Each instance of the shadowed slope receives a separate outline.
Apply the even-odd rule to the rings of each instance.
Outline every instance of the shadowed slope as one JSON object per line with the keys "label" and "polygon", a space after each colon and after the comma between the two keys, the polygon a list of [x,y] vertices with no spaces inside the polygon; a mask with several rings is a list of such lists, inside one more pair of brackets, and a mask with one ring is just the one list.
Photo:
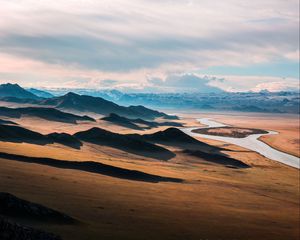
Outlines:
{"label": "shadowed slope", "polygon": [[24,226],[6,219],[0,216],[0,239],[3,240],[63,240],[58,236],[54,234],[45,232],[44,231],[35,229],[30,227]]}
{"label": "shadowed slope", "polygon": [[148,142],[125,135],[110,132],[100,128],[92,128],[88,130],[76,133],[73,135],[77,138],[84,141],[93,143],[95,144],[107,146],[123,150],[124,151],[147,157],[149,157],[161,160],[168,160],[176,155],[168,150],[164,148]]}
{"label": "shadowed slope", "polygon": [[8,125],[0,125],[0,141],[17,142],[17,143],[24,142],[42,145],[53,143],[53,141],[49,138],[37,132],[32,131],[21,127],[20,126]]}
{"label": "shadowed slope", "polygon": [[13,125],[18,125],[18,124],[12,121],[0,119],[0,126],[1,124],[4,125],[8,125],[6,124]]}
{"label": "shadowed slope", "polygon": [[197,150],[199,151],[188,150],[184,150],[183,153],[200,158],[203,160],[217,164],[219,164],[224,165],[228,167],[239,168],[250,168],[250,166],[236,159],[226,156],[218,154],[208,153],[204,152]]}
{"label": "shadowed slope", "polygon": [[77,115],[64,112],[58,110],[53,108],[42,108],[34,107],[18,108],[14,108],[0,107],[0,116],[3,116],[15,118],[20,118],[23,116],[39,117],[40,118],[51,121],[70,123],[76,124],[77,121],[96,121],[92,118],[87,116],[79,116]]}
{"label": "shadowed slope", "polygon": [[134,123],[135,122],[125,117],[123,117],[113,113],[109,114],[111,115],[101,118],[101,120],[102,120],[110,122],[120,126],[137,130],[141,130],[144,128],[142,128]]}
{"label": "shadowed slope", "polygon": [[101,163],[89,161],[82,162],[78,161],[73,161],[59,160],[50,158],[30,157],[19,155],[4,153],[0,152],[0,158],[9,160],[13,160],[22,162],[33,163],[50,166],[53,167],[78,170],[93,173],[100,174],[109,176],[123,179],[148,182],[156,183],[161,182],[183,182],[183,180],[176,178],[166,177],[150,174],[135,170],[131,170],[113,166]]}
{"label": "shadowed slope", "polygon": [[74,148],[79,149],[82,144],[80,141],[73,136],[69,134],[63,133],[53,133],[46,135],[41,134],[37,132],[29,130],[25,128],[19,126],[9,125],[1,125],[0,123],[0,141],[14,142],[19,143],[24,142],[28,143],[41,145],[52,144],[55,142]]}
{"label": "shadowed slope", "polygon": [[47,137],[55,142],[74,148],[79,149],[82,145],[82,144],[78,139],[71,135],[66,133],[58,133],[54,132],[56,133],[51,133],[45,136]]}
{"label": "shadowed slope", "polygon": [[146,134],[142,135],[136,134],[129,134],[127,135],[135,138],[138,139],[155,143],[159,143],[170,146],[175,146],[186,149],[193,149],[197,150],[198,149],[210,151],[219,151],[223,149],[221,149],[202,142],[186,134],[180,130],[172,127],[167,129],[163,131],[159,131],[151,134]]}
{"label": "shadowed slope", "polygon": [[[111,115],[102,118],[101,120],[103,120],[111,122],[120,126],[121,126],[137,130],[149,129],[154,127],[165,126],[175,126],[180,127],[184,126],[180,123],[174,122],[162,122],[162,123],[151,121],[147,121],[140,118],[135,119],[131,119],[124,117],[118,115],[114,113],[109,114]],[[138,125],[136,124],[141,124],[145,126],[146,127],[141,127]]]}
{"label": "shadowed slope", "polygon": [[0,192],[0,214],[6,216],[23,218],[29,220],[47,221],[51,222],[60,223],[74,223],[77,221],[72,218],[62,213],[39,204],[30,202],[19,198],[9,193]]}

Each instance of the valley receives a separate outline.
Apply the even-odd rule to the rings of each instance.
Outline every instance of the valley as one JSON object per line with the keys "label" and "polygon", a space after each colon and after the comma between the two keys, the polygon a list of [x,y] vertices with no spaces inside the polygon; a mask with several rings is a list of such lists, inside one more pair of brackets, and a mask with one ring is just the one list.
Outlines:
{"label": "valley", "polygon": [[[228,239],[299,239],[299,170],[267,158],[257,152],[229,143],[185,134],[184,129],[206,127],[196,119],[203,118],[211,118],[219,122],[221,126],[227,124],[234,128],[249,129],[259,129],[263,131],[276,131],[280,134],[264,136],[263,140],[275,148],[280,144],[283,151],[297,153],[294,149],[299,149],[299,139],[297,133],[297,117],[271,114],[258,114],[230,115],[225,113],[173,112],[164,110],[156,117],[157,111],[147,110],[148,114],[130,115],[113,111],[109,114],[92,113],[40,105],[27,106],[22,103],[13,102],[14,106],[5,104],[0,112],[0,203],[2,196],[9,197],[19,207],[6,211],[0,211],[1,221],[11,229],[22,232],[25,226],[32,228],[32,234],[42,234],[50,239],[80,240],[99,239]],[[38,205],[42,212],[55,212],[56,216],[65,216],[73,221],[64,223],[55,217],[48,221],[46,216],[37,220],[36,216],[39,212],[23,212],[22,207]]]}

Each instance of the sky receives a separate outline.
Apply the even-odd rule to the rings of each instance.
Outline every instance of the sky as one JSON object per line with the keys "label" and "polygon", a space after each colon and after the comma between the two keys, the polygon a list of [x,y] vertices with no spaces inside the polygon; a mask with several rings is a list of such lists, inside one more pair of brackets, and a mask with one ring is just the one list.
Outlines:
{"label": "sky", "polygon": [[299,0],[225,0],[221,1],[203,0],[103,0],[63,0],[59,1],[37,0],[0,0],[0,83],[17,83],[25,87],[54,88],[116,89],[128,92],[207,92],[217,90],[232,91],[264,91],[299,90]]}

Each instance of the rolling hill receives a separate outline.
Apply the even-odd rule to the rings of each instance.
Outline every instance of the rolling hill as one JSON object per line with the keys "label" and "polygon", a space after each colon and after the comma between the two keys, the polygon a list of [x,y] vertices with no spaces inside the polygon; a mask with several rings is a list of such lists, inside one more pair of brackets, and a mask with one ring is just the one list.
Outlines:
{"label": "rolling hill", "polygon": [[[101,119],[115,124],[121,126],[128,128],[139,130],[148,129],[161,126],[173,126],[180,127],[184,126],[180,123],[176,122],[163,122],[147,121],[140,118],[135,119],[131,119],[124,117],[118,115],[114,113],[109,114],[111,115],[101,118]],[[142,125],[144,126],[139,126],[139,124]]]}
{"label": "rolling hill", "polygon": [[135,154],[158,159],[163,160],[168,160],[175,156],[175,154],[165,148],[156,145],[130,136],[111,132],[100,128],[90,128],[92,129],[75,133],[74,136],[80,140],[92,143],[111,147]]}

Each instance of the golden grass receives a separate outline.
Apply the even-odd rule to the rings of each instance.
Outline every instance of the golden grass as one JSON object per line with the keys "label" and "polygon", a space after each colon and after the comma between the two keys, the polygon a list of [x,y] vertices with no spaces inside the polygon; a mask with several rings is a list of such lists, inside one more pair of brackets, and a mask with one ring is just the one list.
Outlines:
{"label": "golden grass", "polygon": [[[299,170],[284,165],[267,159],[260,155],[232,145],[212,140],[204,140],[211,144],[225,147],[234,151],[226,153],[253,166],[248,169],[231,169],[220,165],[210,164],[200,159],[185,155],[175,148],[177,156],[168,162],[162,162],[126,153],[116,149],[89,144],[85,144],[80,151],[57,144],[43,146],[21,143],[8,143],[0,142],[0,152],[5,152],[30,156],[40,156],[68,160],[89,161],[98,161],[115,166],[142,171],[158,175],[185,179],[185,183],[147,183],[127,180],[74,170],[70,170],[0,159],[0,191],[6,191],[26,199],[48,206],[66,213],[80,220],[82,224],[75,226],[51,225],[34,222],[34,226],[59,234],[65,239],[79,240],[96,239],[218,239],[259,239],[263,240],[272,239],[299,239]],[[50,123],[41,121],[31,122],[27,118],[24,124],[34,130],[38,129],[46,132],[67,130],[72,133],[90,126]],[[230,124],[234,123],[241,127],[250,127],[261,128],[266,123],[266,119],[260,119],[253,124],[238,118],[234,120],[220,115],[215,118]],[[291,132],[295,130],[293,121],[287,124],[270,119],[268,129],[277,131],[281,127]],[[107,124],[105,128],[113,129],[117,132],[129,132],[129,130]],[[191,117],[183,120],[188,126],[194,126],[198,123]],[[282,138],[296,137],[282,131]],[[104,127],[100,121],[96,125]]]}

